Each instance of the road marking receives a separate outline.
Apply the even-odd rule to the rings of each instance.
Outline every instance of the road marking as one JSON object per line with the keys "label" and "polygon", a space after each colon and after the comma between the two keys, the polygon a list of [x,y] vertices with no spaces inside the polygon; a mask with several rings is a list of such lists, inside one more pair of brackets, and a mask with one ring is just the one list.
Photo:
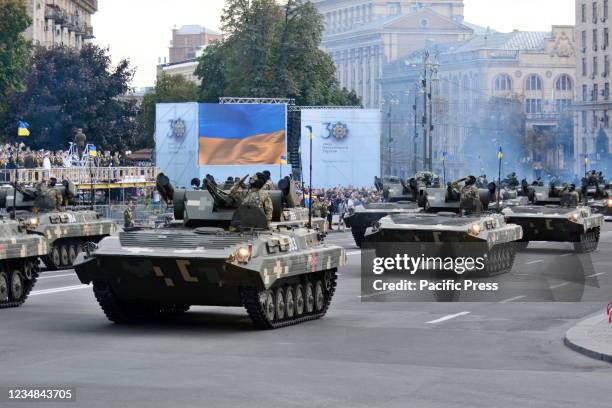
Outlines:
{"label": "road marking", "polygon": [[568,253],[560,255],[561,257],[572,256],[570,255],[575,255],[575,253]]}
{"label": "road marking", "polygon": [[366,295],[359,296],[360,299],[373,297],[386,294],[392,293],[395,291],[381,291],[379,292],[378,292]]}
{"label": "road marking", "polygon": [[604,272],[599,272],[601,273],[597,273],[586,276],[590,278],[592,277],[595,277],[607,274]]}
{"label": "road marking", "polygon": [[453,319],[457,317],[463,316],[471,313],[472,312],[465,311],[459,313],[445,316],[441,318],[426,322],[428,324],[434,324],[443,322],[448,320]]}
{"label": "road marking", "polygon": [[526,295],[520,295],[515,297],[503,300],[498,303],[500,303],[504,304],[505,303],[509,303],[526,297]]}
{"label": "road marking", "polygon": [[90,288],[90,286],[82,285],[77,285],[73,286],[63,287],[58,288],[42,290],[34,291],[30,293],[30,296],[44,295],[49,294],[59,293],[63,292]]}
{"label": "road marking", "polygon": [[549,286],[550,289],[554,289],[562,287],[570,284],[570,282],[565,282],[560,284]]}
{"label": "road marking", "polygon": [[69,274],[56,275],[50,276],[40,276],[39,275],[38,280],[43,279],[47,279],[58,278],[63,277],[72,276],[76,277],[77,276],[73,273]]}
{"label": "road marking", "polygon": [[545,261],[541,260],[534,260],[536,261],[531,261],[526,263],[527,265],[539,263],[543,263]]}
{"label": "road marking", "polygon": [[346,253],[347,256],[360,255],[361,253],[361,251],[354,251]]}

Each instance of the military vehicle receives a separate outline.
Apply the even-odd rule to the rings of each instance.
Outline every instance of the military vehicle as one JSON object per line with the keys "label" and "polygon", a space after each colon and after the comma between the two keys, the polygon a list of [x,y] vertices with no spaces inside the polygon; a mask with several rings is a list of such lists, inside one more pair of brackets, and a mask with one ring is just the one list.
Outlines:
{"label": "military vehicle", "polygon": [[410,186],[405,183],[401,178],[394,176],[386,176],[382,178],[375,177],[375,186],[382,195],[385,202],[412,201],[413,199],[413,193],[410,189]]}
{"label": "military vehicle", "polygon": [[166,202],[174,205],[175,221],[161,228],[131,230],[103,239],[90,255],[82,252],[75,266],[80,281],[85,284],[93,283],[94,294],[108,319],[117,323],[124,323],[171,314],[185,313],[192,305],[213,306],[243,306],[256,326],[263,329],[277,328],[320,318],[325,315],[335,291],[338,268],[347,262],[343,247],[322,244],[323,232],[307,226],[308,219],[302,220],[303,211],[293,211],[297,205],[293,184],[287,177],[279,182],[279,191],[270,191],[275,209],[271,224],[261,209],[250,205],[241,205],[241,201],[206,179],[202,191],[174,190],[166,176],[161,173],[158,177],[158,189]]}
{"label": "military vehicle", "polygon": [[69,182],[65,182],[60,186],[52,187],[40,186],[36,188],[30,188],[18,186],[15,199],[13,188],[0,190],[0,207],[11,211],[15,208],[17,219],[22,219],[28,233],[41,236],[47,239],[49,244],[49,252],[42,259],[49,270],[56,270],[70,268],[81,249],[91,242],[95,243],[117,231],[118,227],[115,221],[102,219],[97,212],[88,210],[70,211],[62,209],[74,199],[75,193],[75,186]]}
{"label": "military vehicle", "polygon": [[420,246],[418,253],[412,254],[417,257],[423,254],[430,256],[485,256],[484,269],[479,274],[490,276],[510,271],[514,261],[516,247],[514,243],[522,238],[522,231],[520,226],[507,223],[503,216],[499,214],[484,214],[462,215],[446,212],[435,214],[424,213],[420,214],[393,214],[383,218],[370,230],[366,234],[363,242],[365,248],[374,248],[377,256],[394,256],[402,251],[402,247],[414,250],[416,245]]}
{"label": "military vehicle", "polygon": [[33,235],[28,235],[24,223],[12,220],[0,219],[0,308],[18,307],[24,303],[37,280],[39,269],[39,258],[48,254],[48,242],[44,237]]}
{"label": "military vehicle", "polygon": [[507,222],[520,225],[523,229],[522,248],[526,248],[530,241],[572,242],[577,253],[596,251],[598,245],[603,218],[602,214],[594,214],[589,207],[577,205],[571,206],[546,205],[542,206],[529,205],[531,206],[512,206],[506,208],[502,211],[506,218]]}
{"label": "military vehicle", "polygon": [[[425,212],[460,212],[461,208],[460,203],[460,193],[452,188],[452,183],[448,183],[447,188],[427,188],[424,194],[423,205]],[[496,187],[495,183],[489,183],[487,189],[478,189],[479,191],[480,200],[484,209],[489,208],[490,203],[495,203],[496,193]],[[466,179],[460,179],[458,185],[460,190]]]}

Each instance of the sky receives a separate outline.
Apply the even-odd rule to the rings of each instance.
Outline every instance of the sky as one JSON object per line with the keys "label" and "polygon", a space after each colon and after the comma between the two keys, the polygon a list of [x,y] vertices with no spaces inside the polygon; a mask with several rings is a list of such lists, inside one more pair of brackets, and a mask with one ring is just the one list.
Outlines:
{"label": "sky", "polygon": [[[168,57],[168,48],[170,44],[172,27],[195,23],[218,31],[224,0],[99,0],[99,11],[94,15],[92,23],[96,37],[95,42],[101,46],[108,47],[115,63],[124,58],[128,58],[136,69],[133,86],[137,87],[154,86],[157,62]],[[574,25],[574,0],[464,0],[466,21],[499,31],[506,32],[515,29],[531,31],[549,31],[552,25]]]}

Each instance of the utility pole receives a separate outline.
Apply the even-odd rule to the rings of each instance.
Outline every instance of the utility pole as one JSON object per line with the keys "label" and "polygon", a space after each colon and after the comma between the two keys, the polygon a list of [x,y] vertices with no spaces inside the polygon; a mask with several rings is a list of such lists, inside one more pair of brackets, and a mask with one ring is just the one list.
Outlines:
{"label": "utility pole", "polygon": [[418,86],[415,86],[415,98],[413,107],[414,115],[414,135],[413,144],[414,142],[413,151],[414,155],[413,162],[413,174],[416,174],[418,171],[418,119],[417,115],[418,101]]}
{"label": "utility pole", "polygon": [[429,51],[426,50],[424,54],[423,65],[422,90],[423,88],[423,116],[422,120],[423,134],[423,159],[425,170],[429,170],[428,149],[428,112],[427,105],[428,101],[427,84],[427,67],[429,56]]}

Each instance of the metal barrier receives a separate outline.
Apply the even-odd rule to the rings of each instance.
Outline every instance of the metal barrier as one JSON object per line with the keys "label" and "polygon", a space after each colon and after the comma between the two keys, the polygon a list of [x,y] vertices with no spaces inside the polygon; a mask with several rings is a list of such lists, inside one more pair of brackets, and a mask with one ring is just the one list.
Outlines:
{"label": "metal barrier", "polygon": [[[31,184],[46,180],[52,177],[56,178],[58,181],[69,180],[77,184],[96,182],[108,182],[112,181],[123,182],[133,182],[137,181],[150,182],[154,182],[161,169],[156,167],[70,167],[68,168],[53,168],[46,170],[41,168],[31,169],[18,169],[18,181],[22,183]],[[0,172],[0,182],[12,182],[15,178],[15,170],[3,169]]]}

